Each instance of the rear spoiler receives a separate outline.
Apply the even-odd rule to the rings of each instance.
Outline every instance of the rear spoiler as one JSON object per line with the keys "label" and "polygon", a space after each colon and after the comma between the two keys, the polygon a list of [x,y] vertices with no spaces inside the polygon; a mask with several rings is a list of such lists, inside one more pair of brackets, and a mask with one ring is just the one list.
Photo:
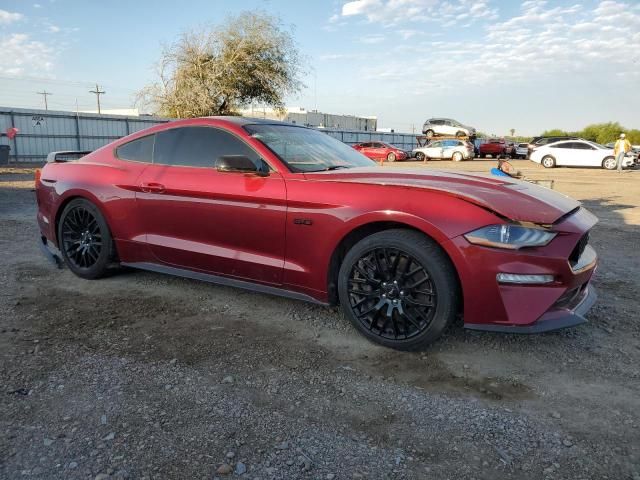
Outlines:
{"label": "rear spoiler", "polygon": [[47,155],[46,162],[49,163],[55,163],[53,162],[62,163],[77,160],[92,152],[90,151],[57,151],[55,152],[51,152]]}

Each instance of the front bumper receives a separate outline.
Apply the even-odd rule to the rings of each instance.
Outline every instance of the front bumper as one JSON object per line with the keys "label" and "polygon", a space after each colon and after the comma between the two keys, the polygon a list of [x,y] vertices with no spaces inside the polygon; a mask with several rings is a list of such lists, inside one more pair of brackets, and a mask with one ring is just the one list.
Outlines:
{"label": "front bumper", "polygon": [[[506,250],[471,244],[462,236],[454,238],[443,244],[456,266],[463,292],[463,314],[465,327],[478,330],[505,331],[528,333],[552,330],[583,323],[583,316],[595,300],[595,293],[590,285],[591,278],[597,267],[597,254],[589,245],[587,233],[598,220],[584,208],[564,218],[560,219],[552,228],[559,234],[547,246],[517,250]],[[546,283],[512,283],[496,278],[499,273],[527,276],[552,276],[553,281]]]}
{"label": "front bumper", "polygon": [[594,304],[598,298],[595,289],[590,285],[585,285],[584,289],[580,292],[577,302],[574,307],[560,308],[551,310],[545,314],[537,321],[531,325],[503,325],[481,324],[465,324],[464,327],[468,329],[493,332],[524,334],[534,334],[563,329],[580,325],[587,322],[584,316]]}

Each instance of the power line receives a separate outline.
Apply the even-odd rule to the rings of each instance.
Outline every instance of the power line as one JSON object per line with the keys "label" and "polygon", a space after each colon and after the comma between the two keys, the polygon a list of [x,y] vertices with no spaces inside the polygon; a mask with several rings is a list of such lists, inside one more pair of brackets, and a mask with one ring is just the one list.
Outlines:
{"label": "power line", "polygon": [[43,92],[35,92],[38,94],[43,96],[44,100],[45,110],[48,110],[48,106],[47,97],[50,95],[52,95],[52,93],[48,92],[45,90],[41,91]]}
{"label": "power line", "polygon": [[88,92],[96,95],[97,101],[97,106],[98,114],[102,113],[101,112],[100,101],[100,95],[102,94],[106,94],[106,91],[101,91],[99,88],[98,84],[96,82],[95,90],[92,90]]}

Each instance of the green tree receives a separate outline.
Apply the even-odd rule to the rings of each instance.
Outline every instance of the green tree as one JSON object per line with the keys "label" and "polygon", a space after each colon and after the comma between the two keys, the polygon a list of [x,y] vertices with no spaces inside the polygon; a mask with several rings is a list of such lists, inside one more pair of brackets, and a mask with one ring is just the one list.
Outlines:
{"label": "green tree", "polygon": [[606,123],[596,124],[589,125],[577,134],[577,136],[602,144],[614,141],[619,137],[620,133],[624,132],[624,128],[617,122],[610,122]]}
{"label": "green tree", "polygon": [[164,49],[158,68],[159,80],[143,89],[138,95],[138,103],[144,107],[149,107],[157,114],[174,118],[235,114],[239,108],[255,101],[281,110],[286,95],[298,92],[303,86],[299,78],[301,73],[301,56],[290,33],[282,29],[278,19],[263,13],[244,12],[236,17],[231,17],[222,25],[184,33],[175,43]]}
{"label": "green tree", "polygon": [[626,132],[627,137],[630,143],[634,145],[639,145],[640,143],[640,130],[636,129],[631,129]]}
{"label": "green tree", "polygon": [[567,132],[560,129],[552,129],[550,130],[546,130],[540,135],[545,136],[567,136],[568,134]]}

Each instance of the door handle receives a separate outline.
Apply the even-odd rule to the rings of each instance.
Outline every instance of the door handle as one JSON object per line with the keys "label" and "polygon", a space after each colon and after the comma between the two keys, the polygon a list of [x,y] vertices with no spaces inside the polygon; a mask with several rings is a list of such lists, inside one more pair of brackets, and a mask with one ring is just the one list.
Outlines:
{"label": "door handle", "polygon": [[140,184],[140,188],[142,192],[149,193],[164,193],[165,191],[165,186],[159,183],[153,182],[147,182],[149,183],[144,183]]}

